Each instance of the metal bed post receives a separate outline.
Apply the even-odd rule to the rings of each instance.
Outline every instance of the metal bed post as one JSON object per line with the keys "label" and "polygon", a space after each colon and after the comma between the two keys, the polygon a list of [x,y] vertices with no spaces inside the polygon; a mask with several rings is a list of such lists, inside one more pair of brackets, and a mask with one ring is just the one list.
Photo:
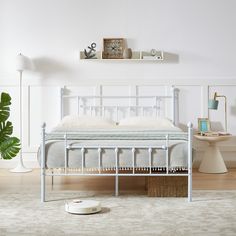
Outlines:
{"label": "metal bed post", "polygon": [[68,160],[68,156],[67,141],[67,133],[65,133],[64,136],[64,146],[65,154],[64,152],[65,157],[64,155],[64,163],[65,161],[64,165],[64,169],[65,167],[64,173],[67,174]]}
{"label": "metal bed post", "polygon": [[42,134],[41,149],[41,201],[42,203],[45,202],[45,133],[46,123],[43,123],[42,128],[42,132],[41,136]]}
{"label": "metal bed post", "polygon": [[166,174],[169,174],[169,135],[166,135],[166,145],[165,143],[166,147]]}
{"label": "metal bed post", "polygon": [[178,126],[179,124],[179,89],[174,87],[173,85],[172,90],[172,121],[175,126]]}
{"label": "metal bed post", "polygon": [[60,114],[61,120],[64,116],[64,89],[66,88],[61,88],[60,91]]}
{"label": "metal bed post", "polygon": [[116,108],[116,122],[120,121],[118,119],[119,115],[118,112],[119,114],[118,110],[118,106],[114,107]]}
{"label": "metal bed post", "polygon": [[155,117],[158,117],[158,98],[156,95],[155,100]]}
{"label": "metal bed post", "polygon": [[81,149],[81,159],[82,157],[81,164],[82,174],[84,174],[84,161],[85,149],[83,146]]}
{"label": "metal bed post", "polygon": [[51,189],[53,189],[54,183],[54,175],[53,177],[54,172],[52,168],[51,172],[52,176],[51,177]]}
{"label": "metal bed post", "polygon": [[118,172],[119,161],[118,158],[118,149],[116,146],[115,151],[116,166],[115,184],[115,196],[118,196],[119,194],[119,181],[118,177],[119,179]]}
{"label": "metal bed post", "polygon": [[190,121],[188,124],[188,202],[191,202],[192,200],[192,145],[193,129],[193,125]]}
{"label": "metal bed post", "polygon": [[77,109],[79,110],[77,112],[79,116],[80,114],[80,97],[78,95],[77,99],[78,107]]}
{"label": "metal bed post", "polygon": [[136,149],[134,148],[131,149],[132,153],[132,164],[133,172],[132,170],[133,174],[135,174],[135,164],[136,166],[135,161],[135,153]]}

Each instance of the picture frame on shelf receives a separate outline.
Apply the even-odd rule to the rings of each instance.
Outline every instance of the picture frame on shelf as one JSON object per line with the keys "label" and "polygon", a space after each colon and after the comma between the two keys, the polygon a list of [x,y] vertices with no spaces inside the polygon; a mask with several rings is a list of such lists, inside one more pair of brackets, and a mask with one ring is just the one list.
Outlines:
{"label": "picture frame on shelf", "polygon": [[198,130],[201,134],[202,133],[210,132],[210,122],[208,118],[198,118]]}
{"label": "picture frame on shelf", "polygon": [[103,49],[102,58],[105,59],[123,59],[123,52],[125,48],[125,39],[123,38],[104,38],[103,41]]}

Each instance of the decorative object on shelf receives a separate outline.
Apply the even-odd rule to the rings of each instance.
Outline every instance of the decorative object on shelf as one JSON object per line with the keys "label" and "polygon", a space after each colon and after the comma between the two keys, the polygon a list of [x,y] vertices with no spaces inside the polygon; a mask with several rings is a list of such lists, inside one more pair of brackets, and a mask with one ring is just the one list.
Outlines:
{"label": "decorative object on shelf", "polygon": [[12,122],[8,121],[10,114],[11,96],[7,93],[2,92],[1,94],[0,103],[0,158],[8,160],[11,159],[17,155],[20,150],[20,140],[16,137],[11,137],[11,136],[13,132],[13,127]]}
{"label": "decorative object on shelf", "polygon": [[123,58],[126,59],[131,59],[132,57],[132,52],[131,48],[125,48],[123,52]]}
{"label": "decorative object on shelf", "polygon": [[104,38],[103,41],[103,54],[102,58],[107,59],[123,59],[123,52],[125,47],[125,43],[124,38]]}
{"label": "decorative object on shelf", "polygon": [[210,123],[208,118],[198,118],[198,131],[201,133],[205,133],[210,131]]}
{"label": "decorative object on shelf", "polygon": [[156,49],[151,49],[151,54],[152,56],[156,56],[157,52]]}
{"label": "decorative object on shelf", "polygon": [[149,60],[162,60],[164,59],[163,52],[164,51],[158,51],[155,49],[151,49],[151,51],[149,52],[142,52],[142,59]]}
{"label": "decorative object on shelf", "polygon": [[218,109],[219,101],[215,99],[218,97],[220,97],[224,98],[225,102],[224,106],[225,110],[225,131],[227,134],[227,99],[225,95],[218,95],[216,91],[214,94],[214,95],[213,99],[209,99],[208,104],[208,109],[218,110],[216,109]]}
{"label": "decorative object on shelf", "polygon": [[96,56],[96,48],[95,50],[96,46],[96,43],[93,42],[90,46],[88,46],[89,51],[88,52],[85,48],[84,51],[85,59],[98,59],[94,56]]}
{"label": "decorative object on shelf", "polygon": [[22,123],[23,119],[22,114],[22,75],[24,70],[31,70],[33,67],[32,61],[27,57],[23,55],[20,53],[19,55],[18,53],[16,64],[16,69],[19,73],[20,77],[20,87],[19,85],[20,91],[20,96],[19,100],[20,104],[20,135],[21,145],[19,161],[18,165],[13,169],[9,171],[13,172],[19,172],[23,173],[24,172],[28,172],[32,171],[32,170],[25,167],[23,163],[22,150]]}

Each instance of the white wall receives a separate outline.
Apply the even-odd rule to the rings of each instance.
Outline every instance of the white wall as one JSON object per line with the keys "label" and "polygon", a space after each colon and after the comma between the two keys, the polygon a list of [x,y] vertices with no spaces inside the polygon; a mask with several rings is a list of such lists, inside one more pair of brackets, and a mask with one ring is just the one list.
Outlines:
{"label": "white wall", "polygon": [[[26,161],[30,165],[35,165],[35,153],[39,138],[40,124],[44,119],[52,127],[58,120],[58,87],[65,85],[82,87],[82,91],[90,90],[85,86],[90,86],[94,89],[100,85],[110,86],[111,91],[116,89],[116,85],[131,86],[157,86],[170,85],[175,85],[180,88],[181,111],[180,116],[181,122],[185,123],[190,120],[196,125],[197,117],[208,117],[207,104],[208,96],[217,91],[228,96],[229,104],[228,114],[229,118],[229,130],[236,135],[236,68],[235,64],[236,44],[236,30],[235,26],[236,20],[235,10],[236,4],[235,0],[180,0],[176,1],[170,0],[122,0],[118,1],[110,0],[102,0],[98,1],[86,0],[0,0],[0,90],[9,91],[13,97],[12,114],[11,118],[15,125],[15,134],[19,134],[18,111],[18,75],[15,69],[15,57],[20,52],[32,58],[35,63],[35,72],[24,72],[24,152]],[[91,62],[79,60],[79,51],[86,47],[92,42],[96,42],[101,50],[103,37],[122,37],[127,38],[128,45],[134,50],[148,50],[154,48],[163,50],[168,53],[166,61],[162,63],[120,62]],[[234,148],[236,141],[225,143],[230,147],[225,149],[224,157],[232,166],[236,154]],[[220,110],[219,113],[210,113],[210,119],[223,123],[224,119]],[[0,166],[13,166],[16,159],[9,162],[1,161]]]}

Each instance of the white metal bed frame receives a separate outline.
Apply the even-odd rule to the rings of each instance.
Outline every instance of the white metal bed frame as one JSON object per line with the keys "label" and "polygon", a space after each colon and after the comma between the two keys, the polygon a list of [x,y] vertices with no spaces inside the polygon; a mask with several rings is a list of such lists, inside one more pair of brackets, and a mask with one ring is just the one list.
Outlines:
{"label": "white metal bed frame", "polygon": [[[62,173],[53,173],[55,172],[48,173],[46,170],[45,145],[49,134],[46,131],[46,126],[45,122],[42,126],[41,157],[41,203],[46,201],[46,190],[45,186],[46,176],[51,176],[53,181],[54,176],[115,176],[115,195],[118,196],[119,176],[188,176],[188,201],[192,202],[192,140],[193,132],[192,123],[188,122],[188,132],[185,132],[186,138],[180,140],[187,141],[188,149],[188,162],[187,173],[174,173],[169,171],[169,139],[170,141],[169,135],[164,134],[159,138],[165,141],[164,145],[157,146],[143,145],[130,146],[126,145],[118,146],[102,146],[98,145],[88,146],[73,145],[68,144],[68,140],[76,140],[68,133],[64,134],[65,166]],[[90,114],[92,115],[94,111],[98,110],[100,115],[104,116],[107,108],[111,108],[115,109],[117,122],[119,117],[118,113],[121,108],[129,108],[129,116],[133,108],[137,111],[140,108],[143,114],[145,108],[152,108],[152,111],[157,117],[160,113],[160,101],[164,99],[172,99],[172,121],[174,125],[178,126],[179,120],[179,89],[172,87],[172,96],[98,96],[90,96],[68,95],[64,94],[65,88],[61,88],[61,119],[64,115],[64,99],[73,98],[77,98],[77,108],[78,114],[81,114],[81,108],[85,113],[85,109],[89,109]],[[136,102],[136,106],[103,106],[103,99],[120,99],[118,98],[136,99],[153,98],[155,104],[152,106],[139,106]],[[115,153],[116,163],[114,173],[102,173],[101,162],[101,152],[103,148],[109,149],[113,149]],[[84,170],[84,155],[86,148],[98,149],[98,172],[94,173],[86,173]],[[132,173],[119,173],[119,165],[118,154],[119,148],[126,148],[132,150]],[[165,173],[152,173],[152,151],[154,148],[164,150],[166,151],[166,164]],[[147,173],[136,173],[135,168],[135,152],[136,148],[147,149],[149,154],[149,165]],[[82,158],[81,173],[68,173],[68,152],[73,149],[81,149]],[[83,104],[84,99],[99,99],[99,105],[87,106]]]}

